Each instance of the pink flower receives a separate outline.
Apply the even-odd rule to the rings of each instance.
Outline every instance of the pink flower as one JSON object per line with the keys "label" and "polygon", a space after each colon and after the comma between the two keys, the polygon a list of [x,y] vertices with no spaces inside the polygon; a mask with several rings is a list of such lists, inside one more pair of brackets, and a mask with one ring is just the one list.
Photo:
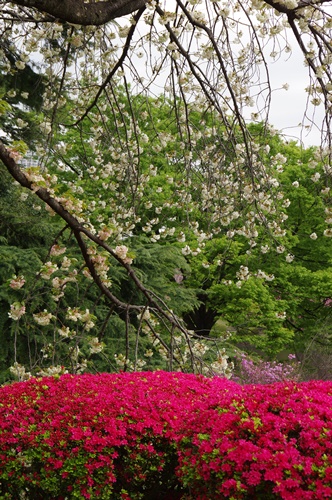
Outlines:
{"label": "pink flower", "polygon": [[252,497],[263,491],[268,495],[277,495],[283,500],[317,500],[332,498],[331,480],[332,476],[331,440],[332,434],[332,382],[313,381],[304,383],[287,381],[266,385],[259,384],[242,386],[220,377],[208,378],[191,374],[158,372],[150,372],[90,375],[62,375],[58,378],[46,377],[0,387],[0,482],[5,485],[19,485],[23,474],[28,489],[30,484],[42,494],[48,482],[60,492],[58,498],[70,495],[83,498],[98,498],[101,491],[110,498],[116,494],[129,499],[140,487],[148,488],[174,461],[173,479],[178,481],[185,495],[188,486],[194,499],[216,500],[233,496],[238,499]]}
{"label": "pink flower", "polygon": [[21,288],[23,287],[25,283],[25,279],[23,275],[18,276],[14,275],[9,284],[9,285],[11,288],[16,290]]}

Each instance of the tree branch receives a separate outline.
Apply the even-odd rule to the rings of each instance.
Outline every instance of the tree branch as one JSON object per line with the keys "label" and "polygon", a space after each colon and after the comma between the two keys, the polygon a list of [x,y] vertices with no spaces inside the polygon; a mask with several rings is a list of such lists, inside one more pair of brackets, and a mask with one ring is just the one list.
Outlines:
{"label": "tree branch", "polygon": [[61,21],[79,25],[89,26],[90,25],[98,26],[103,25],[112,20],[132,13],[145,6],[146,0],[115,0],[99,1],[86,3],[82,0],[15,0],[11,3],[21,6],[35,9],[42,13],[46,13]]}
{"label": "tree branch", "polygon": [[145,297],[148,305],[155,309],[163,317],[185,334],[187,335],[187,330],[183,326],[181,322],[160,298],[155,295],[152,291],[147,289],[137,277],[132,267],[124,262],[114,251],[110,246],[86,228],[71,214],[49,193],[47,189],[43,187],[35,186],[28,178],[16,162],[11,153],[0,140],[0,159],[3,163],[12,177],[22,186],[32,191],[64,220],[73,231],[81,251],[82,255],[94,281],[103,294],[114,304],[120,309],[131,309],[140,311],[146,307],[146,305],[141,306],[128,304],[123,302],[113,295],[101,280],[87,251],[87,247],[81,235],[85,234],[88,239],[103,248],[125,268],[128,273],[128,277],[132,280]]}
{"label": "tree branch", "polygon": [[101,95],[117,71],[122,65],[127,56],[134,33],[135,32],[136,24],[142,15],[146,7],[142,7],[137,13],[134,17],[135,23],[130,27],[122,53],[117,62],[102,84],[100,85],[99,89],[90,105],[86,109],[84,113],[72,126],[74,126],[81,122],[89,113],[97,103]]}

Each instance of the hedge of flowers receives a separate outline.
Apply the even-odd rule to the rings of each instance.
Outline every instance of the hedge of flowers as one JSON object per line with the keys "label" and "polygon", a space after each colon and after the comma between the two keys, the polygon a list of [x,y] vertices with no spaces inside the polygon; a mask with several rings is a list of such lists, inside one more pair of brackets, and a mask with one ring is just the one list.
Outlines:
{"label": "hedge of flowers", "polygon": [[222,378],[208,378],[198,375],[157,371],[140,373],[67,375],[28,380],[0,388],[0,498],[39,500],[92,499],[152,500],[276,499],[332,499],[332,382],[313,381],[304,383],[284,382],[268,385],[240,385]]}

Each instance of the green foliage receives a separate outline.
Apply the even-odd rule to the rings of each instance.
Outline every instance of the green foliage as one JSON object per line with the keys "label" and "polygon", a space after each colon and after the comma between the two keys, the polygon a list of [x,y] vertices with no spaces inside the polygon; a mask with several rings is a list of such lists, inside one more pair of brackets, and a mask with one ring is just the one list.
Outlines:
{"label": "green foliage", "polygon": [[[265,138],[270,146],[270,155],[282,154],[288,158],[282,172],[276,174],[290,203],[285,209],[287,233],[279,240],[268,237],[263,227],[253,247],[246,238],[224,235],[207,242],[203,250],[195,257],[189,257],[191,267],[190,284],[201,288],[200,297],[206,304],[206,308],[201,310],[201,318],[195,317],[197,328],[204,320],[215,323],[218,319],[228,322],[231,328],[230,342],[246,350],[255,350],[266,355],[275,355],[284,348],[301,353],[317,330],[317,326],[331,315],[326,303],[330,296],[332,249],[329,239],[323,235],[326,228],[324,202],[328,202],[329,190],[322,197],[323,181],[314,177],[312,167],[319,165],[314,147],[304,151],[294,143],[285,144],[279,136]],[[258,127],[252,127],[258,138],[262,130]],[[240,271],[245,261],[244,273]],[[239,279],[239,274],[245,276]]]}
{"label": "green foliage", "polygon": [[[173,310],[176,314],[181,315],[191,310],[199,305],[195,289],[186,287],[184,282],[176,283],[176,274],[180,272],[180,276],[189,276],[190,272],[190,267],[188,263],[177,246],[168,244],[152,244],[145,238],[138,238],[134,243],[132,247],[135,253],[135,262],[134,267],[143,284],[145,285],[164,300],[168,307]],[[125,294],[129,296],[129,290]],[[125,287],[129,283],[124,283]],[[135,293],[133,288],[131,293]]]}
{"label": "green foliage", "polygon": [[[312,166],[323,171],[314,148],[303,150],[294,142],[286,143],[276,134],[272,135],[261,125],[251,125],[250,130],[269,171],[283,189],[285,202],[270,213],[263,207],[254,214],[252,205],[245,203],[241,189],[241,173],[234,172],[231,180],[237,183],[238,192],[233,193],[232,211],[224,216],[231,219],[217,227],[220,207],[229,202],[229,188],[216,189],[216,175],[210,177],[209,161],[220,165],[220,172],[236,158],[223,139],[223,128],[212,113],[198,114],[193,105],[187,108],[187,124],[179,125],[176,114],[183,112],[180,102],[171,103],[165,99],[126,95],[126,88],[114,88],[103,115],[97,107],[80,125],[80,130],[64,126],[74,107],[69,99],[57,117],[60,128],[48,166],[50,173],[59,177],[53,188],[56,195],[75,213],[88,217],[89,224],[108,228],[108,246],[127,245],[133,258],[132,267],[144,287],[161,300],[166,309],[177,315],[190,330],[210,341],[228,339],[230,351],[239,348],[273,357],[283,350],[302,352],[316,333],[317,325],[329,319],[330,311],[326,304],[330,296],[332,249],[323,235],[326,227],[324,203],[329,202],[329,193],[322,194],[324,178],[314,178]],[[16,350],[19,361],[41,370],[52,364],[71,366],[71,370],[115,370],[122,354],[126,359],[119,367],[138,367],[137,357],[153,369],[167,366],[167,359],[156,358],[157,348],[152,339],[143,333],[141,320],[135,313],[116,310],[86,275],[86,267],[73,236],[56,217],[51,219],[29,193],[25,201],[6,176],[0,192],[0,229],[3,239],[1,320],[8,345],[3,370],[13,354],[7,339],[16,336]],[[102,250],[100,256],[108,267],[110,290],[124,303],[139,305],[147,301],[144,292],[129,279],[126,269]],[[55,243],[65,246],[70,263],[68,269],[63,269],[62,256],[51,259],[57,267],[50,280],[40,279],[40,268],[50,260],[50,247]],[[86,324],[69,320],[71,335],[63,338],[59,332],[68,322],[68,309],[84,312],[93,319],[93,330],[87,330]],[[32,285],[23,292],[8,290],[8,279],[19,274],[30,277]],[[29,312],[16,324],[8,318],[9,305],[24,301]],[[285,219],[286,232],[280,237],[273,234],[273,217]],[[253,239],[242,230],[251,228],[249,221],[256,217],[264,220]],[[50,324],[39,326],[32,318],[33,314],[41,314],[46,309],[52,316]],[[187,152],[184,138],[194,129],[198,135],[195,148]],[[173,333],[160,322],[155,332],[171,344]],[[61,298],[55,300],[53,278],[61,281]],[[103,352],[90,352],[93,338],[103,346]],[[267,185],[268,201],[279,195]],[[117,150],[107,147],[111,136],[118,145]],[[73,343],[81,350],[73,362]],[[221,322],[229,325],[226,332],[216,326]],[[107,189],[107,202],[100,199],[100,193]],[[216,204],[211,199],[208,189],[215,190]],[[107,119],[107,128],[100,127],[100,118]],[[97,139],[100,143],[98,154],[94,152]],[[146,354],[152,350],[154,354],[149,360]],[[23,145],[15,144],[16,151]]]}

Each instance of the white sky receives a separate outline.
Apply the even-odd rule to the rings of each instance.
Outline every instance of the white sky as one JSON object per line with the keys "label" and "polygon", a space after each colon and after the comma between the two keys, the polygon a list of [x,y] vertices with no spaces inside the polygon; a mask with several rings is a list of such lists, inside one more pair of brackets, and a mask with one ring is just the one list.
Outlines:
{"label": "white sky", "polygon": [[299,138],[304,142],[305,146],[320,144],[320,128],[324,113],[323,106],[313,107],[309,101],[308,113],[308,117],[312,118],[314,112],[314,121],[317,123],[309,129],[302,129],[302,134],[300,125],[303,121],[305,125],[310,125],[308,118],[304,121],[304,115],[307,105],[308,94],[304,90],[309,84],[309,76],[308,69],[304,66],[302,54],[293,42],[293,53],[289,59],[284,58],[270,65],[270,74],[273,88],[281,88],[283,84],[287,82],[290,86],[288,91],[283,89],[275,92],[272,97],[272,101],[270,117],[270,122],[277,130],[282,130],[285,135],[291,138]]}

